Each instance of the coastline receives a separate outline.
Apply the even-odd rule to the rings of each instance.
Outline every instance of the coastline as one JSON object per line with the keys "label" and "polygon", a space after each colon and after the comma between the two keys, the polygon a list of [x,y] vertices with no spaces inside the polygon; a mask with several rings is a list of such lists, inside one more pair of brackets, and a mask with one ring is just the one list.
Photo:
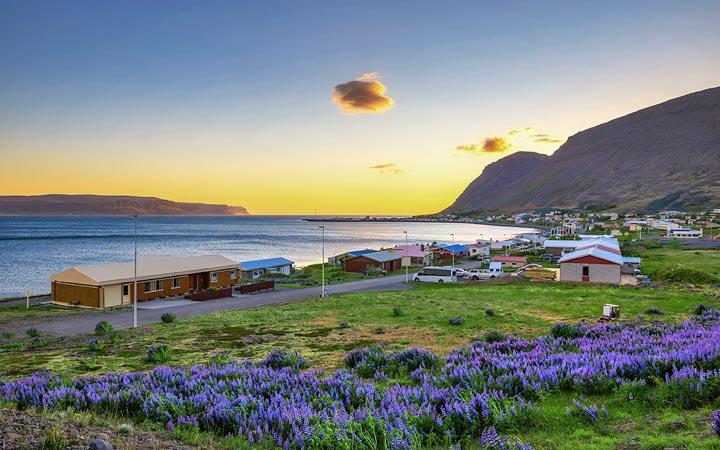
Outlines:
{"label": "coastline", "polygon": [[473,222],[446,220],[434,220],[406,218],[379,217],[369,218],[351,218],[336,217],[332,218],[304,218],[303,221],[312,222],[327,222],[350,223],[448,223],[459,224],[480,225],[519,228],[534,229],[542,231],[548,231],[551,227],[542,225],[522,224],[483,222]]}

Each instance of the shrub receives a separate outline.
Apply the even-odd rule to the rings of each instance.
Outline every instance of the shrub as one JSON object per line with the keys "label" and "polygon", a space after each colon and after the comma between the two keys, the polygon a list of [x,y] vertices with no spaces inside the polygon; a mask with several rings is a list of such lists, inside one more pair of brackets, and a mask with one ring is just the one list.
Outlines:
{"label": "shrub", "polygon": [[38,337],[42,334],[41,333],[38,329],[34,328],[29,328],[31,329],[26,330],[26,334],[31,337]]}
{"label": "shrub", "polygon": [[606,418],[608,417],[608,413],[604,404],[601,405],[601,409],[599,411],[596,405],[592,405],[588,406],[582,403],[582,395],[580,399],[581,400],[573,399],[573,405],[578,409],[573,411],[570,407],[566,407],[566,414],[570,415],[571,414],[576,413],[589,418],[591,424],[594,424],[601,414]]}
{"label": "shrub", "polygon": [[260,363],[263,366],[278,370],[279,369],[288,367],[297,370],[305,368],[307,366],[305,358],[297,351],[291,351],[283,349],[278,349],[270,352],[266,358]]}
{"label": "shrub", "polygon": [[348,352],[344,360],[345,364],[348,368],[352,369],[356,367],[361,363],[362,363],[366,356],[371,350],[367,348],[361,349],[355,349]]}
{"label": "shrub", "polygon": [[349,321],[344,321],[344,320],[339,322],[339,328],[344,329],[350,328],[351,326]]}
{"label": "shrub", "polygon": [[92,351],[100,351],[104,349],[105,345],[105,341],[101,339],[91,339],[88,344],[88,349]]}
{"label": "shrub", "polygon": [[175,321],[176,317],[174,314],[170,313],[163,313],[161,317],[162,322],[167,323],[171,323]]}
{"label": "shrub", "polygon": [[694,314],[700,316],[706,311],[709,310],[709,307],[708,307],[702,303],[699,304],[694,307]]}
{"label": "shrub", "polygon": [[56,426],[46,432],[46,437],[42,443],[38,448],[40,450],[66,450],[67,444],[64,432],[60,430]]}
{"label": "shrub", "polygon": [[423,368],[431,370],[437,368],[440,363],[440,359],[433,353],[427,349],[414,347],[416,348],[409,349],[393,354],[389,359],[391,366],[391,370],[389,375],[395,375],[401,373],[410,373],[418,369]]}
{"label": "shrub", "polygon": [[449,322],[451,326],[452,325],[458,326],[463,324],[464,322],[464,318],[460,316],[455,316],[457,317],[453,317],[449,318]]}
{"label": "shrub", "polygon": [[651,306],[646,309],[646,314],[659,315],[665,314],[663,312],[663,311],[658,308],[654,306]]}
{"label": "shrub", "polygon": [[487,343],[500,342],[505,341],[508,337],[503,333],[496,330],[490,330],[484,334],[484,338]]}
{"label": "shrub", "polygon": [[3,338],[7,338],[9,339],[14,337],[15,335],[15,333],[11,332],[3,332],[2,335]]}
{"label": "shrub", "polygon": [[33,348],[39,348],[47,346],[50,342],[49,340],[44,339],[40,337],[34,337],[36,338],[32,339],[31,344]]}
{"label": "shrub", "polygon": [[11,342],[3,345],[2,348],[9,350],[17,350],[21,351],[25,350],[26,346],[23,342]]}
{"label": "shrub", "polygon": [[231,359],[228,351],[221,351],[219,352],[214,352],[211,356],[209,360],[209,365],[213,365],[216,364],[221,365],[228,364]]}
{"label": "shrub", "polygon": [[102,367],[100,360],[96,357],[91,357],[87,358],[79,359],[79,364],[81,369],[83,369],[87,371],[91,371],[96,370]]}
{"label": "shrub", "polygon": [[403,315],[403,311],[402,310],[399,306],[394,306],[393,309],[393,316],[397,317],[401,317]]}
{"label": "shrub", "polygon": [[637,318],[639,321],[643,321],[645,317],[644,316],[643,314],[639,313],[637,314]]}
{"label": "shrub", "polygon": [[712,413],[712,428],[720,438],[720,410],[719,410]]}
{"label": "shrub", "polygon": [[485,311],[486,316],[492,317],[496,315],[496,314],[495,310],[491,307],[487,307],[486,306]]}
{"label": "shrub", "polygon": [[657,270],[651,274],[651,278],[676,283],[684,283],[707,284],[716,283],[720,282],[720,278],[710,273],[700,270],[688,268],[677,267],[673,268],[662,268]]}
{"label": "shrub", "polygon": [[172,348],[165,344],[158,344],[148,347],[147,354],[147,359],[152,362],[160,363],[164,363],[172,359]]}
{"label": "shrub", "polygon": [[563,322],[557,322],[552,326],[550,334],[554,337],[559,338],[568,338],[572,339],[582,337],[585,333],[584,328],[579,325],[571,325],[567,323]]}
{"label": "shrub", "polygon": [[100,335],[106,335],[112,332],[113,330],[113,325],[106,321],[101,321],[96,324],[95,329],[95,334]]}

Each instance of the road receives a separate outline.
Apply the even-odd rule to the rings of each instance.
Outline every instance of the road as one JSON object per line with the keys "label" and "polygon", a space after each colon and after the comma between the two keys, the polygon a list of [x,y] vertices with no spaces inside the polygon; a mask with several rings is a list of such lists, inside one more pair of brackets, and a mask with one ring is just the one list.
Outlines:
{"label": "road", "polygon": [[[150,324],[160,322],[162,314],[170,312],[178,318],[185,318],[230,311],[248,309],[263,306],[320,297],[322,287],[311,287],[298,289],[287,289],[243,295],[237,294],[233,297],[168,307],[144,309],[142,301],[138,309],[138,325]],[[105,320],[112,324],[114,329],[132,328],[133,324],[133,310],[118,312],[106,312],[100,311],[74,316],[49,316],[46,321],[30,325],[42,332],[58,336],[71,336],[86,333],[94,333],[95,325],[100,321]],[[405,284],[405,274],[354,281],[328,286],[329,295],[364,292],[392,291],[413,289],[413,284]],[[456,265],[465,268],[478,265],[475,261]],[[23,329],[22,323],[18,328]],[[30,328],[29,324],[23,328]]]}

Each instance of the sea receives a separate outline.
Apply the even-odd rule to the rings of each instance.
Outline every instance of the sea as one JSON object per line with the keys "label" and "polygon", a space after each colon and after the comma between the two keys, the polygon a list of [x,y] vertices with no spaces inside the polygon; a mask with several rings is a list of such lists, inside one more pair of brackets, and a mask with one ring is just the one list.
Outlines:
{"label": "sea", "polygon": [[[297,267],[321,262],[323,254],[323,231],[320,226],[324,226],[324,254],[326,258],[352,250],[389,248],[404,243],[406,230],[409,243],[451,243],[454,235],[454,243],[473,243],[480,239],[504,239],[514,235],[533,231],[526,228],[495,226],[465,223],[409,222],[361,222],[307,221],[302,216],[204,216],[200,217],[176,216],[142,216],[137,219],[137,245],[138,257],[149,255],[186,255],[221,254],[239,262],[274,257],[283,257],[294,261]],[[0,216],[0,298],[23,296],[28,289],[34,295],[50,293],[49,276],[75,266],[133,261],[136,219],[124,216]]]}

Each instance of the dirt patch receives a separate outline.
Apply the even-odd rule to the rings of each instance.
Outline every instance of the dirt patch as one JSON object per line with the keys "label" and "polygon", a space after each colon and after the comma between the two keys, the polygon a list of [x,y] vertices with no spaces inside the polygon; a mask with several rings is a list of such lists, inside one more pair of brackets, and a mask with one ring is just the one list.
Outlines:
{"label": "dirt patch", "polygon": [[86,450],[93,439],[99,438],[104,439],[112,444],[116,450],[132,449],[145,450],[165,449],[170,448],[183,450],[197,449],[197,446],[190,446],[163,434],[140,430],[133,425],[128,424],[124,425],[112,424],[104,425],[94,424],[97,420],[91,415],[80,413],[74,414],[65,412],[43,415],[30,411],[19,411],[13,408],[0,408],[0,449],[15,450],[40,448],[48,438],[53,437],[64,440],[66,450]]}

